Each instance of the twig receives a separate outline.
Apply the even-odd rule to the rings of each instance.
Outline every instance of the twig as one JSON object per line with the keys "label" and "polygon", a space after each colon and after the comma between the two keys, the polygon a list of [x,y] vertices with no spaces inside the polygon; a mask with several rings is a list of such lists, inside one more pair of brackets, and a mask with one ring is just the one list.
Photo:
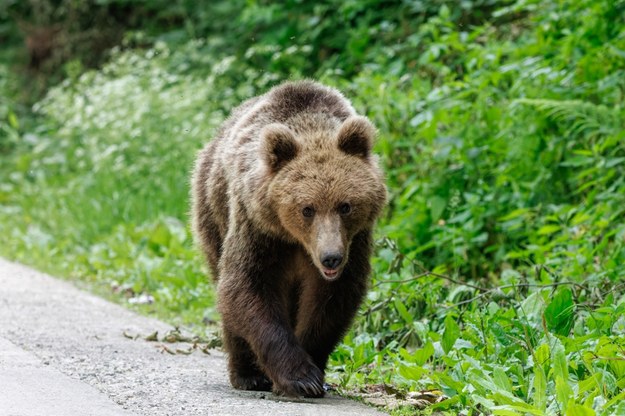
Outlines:
{"label": "twig", "polygon": [[489,288],[485,288],[468,283],[456,280],[448,276],[432,272],[427,270],[422,273],[417,275],[410,278],[397,280],[386,280],[378,282],[374,287],[377,287],[383,284],[390,283],[405,283],[417,280],[423,277],[432,276],[444,279],[459,285],[466,286],[484,292],[491,290]]}
{"label": "twig", "polygon": [[549,284],[541,284],[523,283],[507,285],[500,286],[487,289],[485,291],[474,297],[451,305],[442,305],[443,307],[448,309],[472,302],[481,298],[493,292],[498,291],[504,289],[526,287],[533,287],[543,289],[548,288],[552,288],[560,286],[568,285],[576,287],[580,289],[589,290],[586,286],[575,282],[565,281],[563,282],[557,282]]}
{"label": "twig", "polygon": [[420,263],[414,262],[413,264],[420,268],[423,272],[438,278],[444,279],[456,284],[467,286],[480,291],[485,292],[490,289],[457,280],[452,278],[449,276],[436,273],[426,270]]}
{"label": "twig", "polygon": [[410,278],[398,280],[388,280],[380,281],[373,286],[377,287],[383,284],[392,283],[404,283],[414,281],[432,274],[428,272],[411,277],[412,278]]}

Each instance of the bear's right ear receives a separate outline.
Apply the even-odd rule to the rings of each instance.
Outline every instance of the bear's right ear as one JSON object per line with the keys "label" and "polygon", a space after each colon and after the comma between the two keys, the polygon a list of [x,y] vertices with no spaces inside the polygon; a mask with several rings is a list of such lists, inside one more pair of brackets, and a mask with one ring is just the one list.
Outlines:
{"label": "bear's right ear", "polygon": [[261,138],[263,157],[267,164],[274,173],[279,170],[296,156],[299,150],[299,146],[292,131],[286,126],[282,124],[275,123],[265,126],[261,132]]}

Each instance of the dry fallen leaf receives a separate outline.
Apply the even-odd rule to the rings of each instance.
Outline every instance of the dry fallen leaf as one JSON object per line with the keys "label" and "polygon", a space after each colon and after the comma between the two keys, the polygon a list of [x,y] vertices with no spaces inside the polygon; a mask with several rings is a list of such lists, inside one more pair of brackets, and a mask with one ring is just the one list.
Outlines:
{"label": "dry fallen leaf", "polygon": [[[171,354],[178,354],[187,355],[192,354],[196,349],[210,356],[209,350],[222,346],[222,341],[219,335],[215,333],[211,334],[210,338],[205,339],[198,336],[189,336],[185,335],[176,327],[168,332],[159,339],[158,330],[142,338],[147,341],[174,344],[182,343],[186,345],[173,349],[162,344],[158,345],[162,352],[167,352]],[[127,338],[135,340],[142,336],[138,334],[133,335],[124,330],[123,336]]]}
{"label": "dry fallen leaf", "polygon": [[158,331],[156,331],[151,334],[143,338],[147,341],[158,341]]}
{"label": "dry fallen leaf", "polygon": [[364,402],[372,405],[385,407],[391,410],[403,406],[413,406],[419,409],[423,409],[433,404],[441,402],[449,398],[439,390],[427,390],[405,393],[398,390],[391,386],[385,384],[367,385],[363,390],[346,392],[350,396],[361,398]]}

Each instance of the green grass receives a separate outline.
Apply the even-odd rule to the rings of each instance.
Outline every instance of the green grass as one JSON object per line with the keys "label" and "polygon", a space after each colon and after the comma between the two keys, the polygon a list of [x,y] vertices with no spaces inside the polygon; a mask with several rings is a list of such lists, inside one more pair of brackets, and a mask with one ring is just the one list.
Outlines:
{"label": "green grass", "polygon": [[[236,37],[208,31],[206,39],[114,51],[106,66],[67,78],[37,103],[29,116],[13,100],[0,101],[0,254],[82,282],[119,301],[143,293],[153,295],[155,303],[141,308],[173,323],[199,328],[216,319],[213,289],[188,230],[188,179],[195,152],[208,140],[235,105],[286,78],[314,77],[342,89],[381,131],[376,147],[386,171],[391,203],[378,227],[372,287],[353,329],[331,357],[329,379],[351,395],[365,386],[385,384],[400,399],[406,392],[436,388],[451,398],[422,411],[405,406],[395,414],[625,415],[625,310],[625,3],[621,1],[526,1],[468,2],[461,11],[432,0],[422,9],[378,7],[377,2],[322,2],[316,9],[289,3],[280,8],[251,1],[231,24]],[[8,66],[0,64],[0,96],[16,97]],[[316,32],[309,30],[315,16],[327,18]]]}

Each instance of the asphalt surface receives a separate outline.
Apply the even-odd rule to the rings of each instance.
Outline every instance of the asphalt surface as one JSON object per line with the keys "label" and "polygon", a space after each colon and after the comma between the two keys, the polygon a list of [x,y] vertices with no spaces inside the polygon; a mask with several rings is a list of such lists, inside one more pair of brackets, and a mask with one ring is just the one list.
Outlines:
{"label": "asphalt surface", "polygon": [[[383,415],[379,411],[356,402],[332,396],[322,399],[284,399],[268,393],[236,391],[228,384],[224,354],[212,349],[209,356],[197,350],[189,355],[164,353],[160,343],[128,338],[123,333],[147,335],[157,331],[162,335],[173,328],[163,322],[136,314],[122,307],[80,290],[70,284],[21,265],[0,259],[0,416],[125,415],[234,415],[238,416],[257,415],[364,415]],[[167,344],[170,349],[189,347]]]}

